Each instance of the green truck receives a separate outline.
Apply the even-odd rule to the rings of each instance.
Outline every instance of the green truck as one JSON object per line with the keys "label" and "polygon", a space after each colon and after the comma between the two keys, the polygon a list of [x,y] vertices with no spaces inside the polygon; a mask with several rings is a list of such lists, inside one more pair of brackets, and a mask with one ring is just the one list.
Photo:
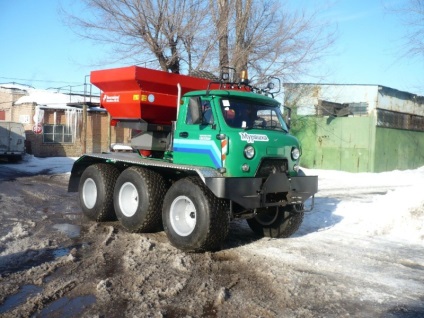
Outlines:
{"label": "green truck", "polygon": [[313,208],[314,196],[318,189],[318,176],[305,176],[299,166],[301,151],[299,141],[289,133],[288,125],[283,116],[283,108],[270,91],[271,88],[261,89],[250,86],[246,77],[231,82],[223,71],[219,80],[211,80],[153,70],[136,66],[94,71],[90,75],[91,82],[101,90],[101,104],[111,115],[111,125],[132,129],[131,152],[118,152],[85,154],[74,163],[69,182],[69,191],[78,191],[82,211],[89,218],[97,222],[116,219],[130,232],[154,232],[163,228],[171,244],[184,251],[210,251],[219,249],[228,234],[230,221],[234,219],[246,219],[249,226],[257,235],[277,238],[290,236],[300,227],[305,210],[304,202],[311,198],[308,210]]}

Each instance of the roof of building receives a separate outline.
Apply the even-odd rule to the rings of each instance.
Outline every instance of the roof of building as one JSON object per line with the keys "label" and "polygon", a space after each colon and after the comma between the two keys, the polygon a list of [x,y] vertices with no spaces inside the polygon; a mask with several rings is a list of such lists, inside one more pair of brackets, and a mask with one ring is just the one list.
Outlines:
{"label": "roof of building", "polygon": [[412,99],[412,98],[417,99],[424,100],[424,96],[419,95],[412,93],[392,88],[387,86],[376,84],[351,84],[343,83],[345,84],[339,83],[314,83],[301,82],[297,83],[285,83],[282,85],[286,87],[289,86],[299,86],[303,85],[318,86],[369,86],[376,87],[383,93],[394,96],[398,96],[400,95],[407,96]]}
{"label": "roof of building", "polygon": [[15,83],[7,83],[5,84],[0,84],[0,88],[10,89],[15,90],[19,90],[25,93],[25,95],[17,99],[14,104],[16,105],[27,104],[35,104],[43,108],[66,109],[77,107],[85,103],[90,104],[90,106],[99,106],[100,102],[100,98],[97,96],[87,96],[83,94],[69,93],[64,93],[52,90],[35,89],[33,87]]}

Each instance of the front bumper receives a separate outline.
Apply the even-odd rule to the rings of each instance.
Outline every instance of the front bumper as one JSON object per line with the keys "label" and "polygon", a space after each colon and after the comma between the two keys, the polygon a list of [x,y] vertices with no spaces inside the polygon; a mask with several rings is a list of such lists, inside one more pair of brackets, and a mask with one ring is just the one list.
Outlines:
{"label": "front bumper", "polygon": [[205,182],[208,187],[217,197],[231,200],[237,203],[246,209],[252,209],[273,206],[281,206],[304,203],[309,198],[318,192],[318,176],[306,176],[288,177],[283,173],[275,173],[270,175],[267,179],[259,178],[222,178],[218,177],[210,178],[205,178]]}

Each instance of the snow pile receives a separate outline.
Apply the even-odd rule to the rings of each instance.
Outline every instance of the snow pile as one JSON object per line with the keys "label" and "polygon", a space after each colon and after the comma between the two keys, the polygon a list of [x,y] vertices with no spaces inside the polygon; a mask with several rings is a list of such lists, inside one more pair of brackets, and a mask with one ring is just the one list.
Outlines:
{"label": "snow pile", "polygon": [[[316,197],[316,205],[313,213],[306,217],[304,232],[322,230],[340,231],[354,233],[358,235],[375,236],[382,236],[387,238],[418,243],[424,241],[424,196],[422,195],[424,187],[424,167],[414,170],[385,172],[381,173],[351,173],[335,171],[315,170],[310,170],[306,173],[310,175],[318,174],[320,191]],[[323,226],[322,220],[327,221],[327,226]]]}
{"label": "snow pile", "polygon": [[70,173],[73,164],[78,157],[57,157],[41,158],[26,154],[21,164],[16,164],[10,167],[14,170],[19,172],[23,172],[31,174],[43,173],[52,174]]}
{"label": "snow pile", "polygon": [[0,243],[6,243],[6,242],[24,238],[28,236],[29,236],[28,230],[26,226],[21,223],[16,223],[11,231],[4,236],[2,237],[0,237]]}
{"label": "snow pile", "polygon": [[343,202],[337,206],[334,214],[344,217],[341,226],[347,231],[366,234],[372,236],[392,236],[398,239],[403,239],[410,241],[424,240],[424,230],[422,225],[424,222],[424,201],[419,195],[418,191],[412,187],[408,187],[390,191],[385,195],[375,197],[371,203],[355,203]]}

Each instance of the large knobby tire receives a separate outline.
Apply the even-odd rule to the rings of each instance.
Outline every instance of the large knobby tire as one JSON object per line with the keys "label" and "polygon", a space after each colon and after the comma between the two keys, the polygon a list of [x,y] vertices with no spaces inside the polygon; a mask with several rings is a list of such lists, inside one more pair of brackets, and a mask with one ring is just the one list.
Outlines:
{"label": "large knobby tire", "polygon": [[114,194],[114,201],[115,211],[118,219],[125,228],[131,232],[154,232],[160,230],[162,225],[161,215],[162,201],[166,191],[166,183],[161,175],[148,169],[140,167],[131,167],[123,171],[116,182]]}
{"label": "large knobby tire", "polygon": [[[272,207],[259,209],[258,214],[253,218],[246,220],[249,226],[255,234],[261,237],[280,238],[285,238],[289,237],[297,231],[303,220],[304,212],[297,212],[293,206],[288,206],[286,207]],[[303,205],[297,205],[297,210],[303,210]]]}
{"label": "large knobby tire", "polygon": [[229,227],[229,213],[226,201],[218,198],[207,188],[199,178],[195,177],[189,177],[178,181],[173,184],[168,191],[164,199],[162,212],[163,226],[168,238],[172,245],[182,250],[194,252],[213,251],[220,248],[228,233]]}
{"label": "large knobby tire", "polygon": [[116,220],[113,203],[113,194],[115,183],[119,175],[119,170],[115,167],[108,164],[101,163],[92,165],[85,169],[80,179],[79,186],[79,200],[83,213],[90,219],[98,222]]}

